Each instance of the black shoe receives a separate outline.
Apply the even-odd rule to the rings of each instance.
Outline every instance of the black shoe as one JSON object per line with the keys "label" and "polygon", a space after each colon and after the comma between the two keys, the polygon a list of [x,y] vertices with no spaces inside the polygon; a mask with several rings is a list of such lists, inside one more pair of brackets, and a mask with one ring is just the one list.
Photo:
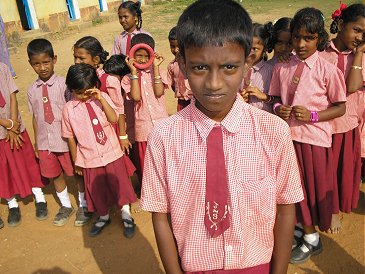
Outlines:
{"label": "black shoe", "polygon": [[2,219],[0,217],[0,229],[4,227],[4,223]]}
{"label": "black shoe", "polygon": [[[100,234],[105,227],[110,224],[110,217],[108,220],[104,220],[99,218],[94,224],[91,229],[89,233],[90,238],[91,237],[94,237]],[[101,226],[96,226],[97,223],[103,223],[103,225]]]}
{"label": "black shoe", "polygon": [[39,221],[46,220],[48,218],[48,214],[47,203],[45,202],[38,202],[40,203],[35,203],[36,211],[36,219]]}
{"label": "black shoe", "polygon": [[92,212],[88,212],[86,207],[79,207],[76,213],[76,218],[74,224],[77,227],[86,225],[90,220],[91,219],[93,214]]}
{"label": "black shoe", "polygon": [[19,225],[21,220],[21,216],[19,207],[15,207],[17,208],[10,208],[9,211],[8,220],[8,224],[10,227],[14,227]]}
{"label": "black shoe", "polygon": [[[300,264],[305,262],[311,258],[309,257],[320,254],[323,250],[323,245],[322,247],[321,239],[319,239],[319,242],[316,247],[312,245],[307,242],[303,239],[299,245],[295,248],[292,251],[290,261],[291,264]],[[303,245],[307,247],[309,251],[306,252],[302,251],[301,247],[303,246]]]}
{"label": "black shoe", "polygon": [[125,237],[130,239],[131,238],[135,235],[135,230],[136,226],[133,218],[129,219],[122,219],[123,225],[123,233]]}

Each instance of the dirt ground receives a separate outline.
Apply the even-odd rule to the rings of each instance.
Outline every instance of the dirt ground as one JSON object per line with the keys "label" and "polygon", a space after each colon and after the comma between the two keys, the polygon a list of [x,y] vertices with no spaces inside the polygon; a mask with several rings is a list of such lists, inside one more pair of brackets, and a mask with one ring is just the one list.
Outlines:
{"label": "dirt ground", "polygon": [[[8,212],[4,199],[0,205],[0,215],[5,222],[5,227],[0,230],[0,273],[48,273],[57,274],[80,273],[152,273],[164,273],[154,237],[150,214],[145,212],[133,213],[138,229],[134,238],[130,240],[123,238],[119,212],[114,209],[111,214],[112,222],[110,226],[106,228],[100,236],[91,239],[88,235],[90,225],[81,228],[73,226],[74,215],[65,227],[56,227],[52,225],[52,220],[57,211],[59,206],[55,198],[53,186],[49,184],[45,189],[49,212],[49,219],[41,222],[35,220],[34,200],[30,197],[19,202],[22,215],[22,224],[15,228],[7,227],[6,220]],[[314,257],[306,263],[298,266],[289,265],[288,273],[308,273],[312,274],[323,273],[328,274],[347,273],[351,274],[364,273],[365,267],[364,229],[365,201],[365,185],[362,185],[359,206],[353,213],[345,215],[343,221],[343,232],[337,235],[321,234],[325,250],[321,255]],[[84,28],[78,32],[58,33],[49,37],[58,56],[56,70],[58,74],[65,75],[68,68],[73,62],[72,47],[75,41],[83,36],[90,35],[97,37],[102,43],[106,50],[111,51],[114,38],[122,29],[114,17],[113,21]],[[176,22],[178,14],[185,7],[183,1],[177,1],[176,6],[169,4],[163,4],[145,7],[143,15],[143,25],[156,39],[158,51],[167,58],[162,67],[167,67],[168,61],[173,58],[168,48],[167,34],[169,30]],[[37,77],[27,62],[26,51],[26,43],[17,47],[17,53],[12,53],[11,60],[18,77],[15,81],[20,91],[18,99],[23,119],[32,136],[30,118],[26,104],[26,89]],[[298,5],[308,5],[307,1],[290,1],[294,6],[288,5],[283,9],[275,8],[268,14],[265,10],[265,1],[256,1],[263,4],[255,9],[249,5],[249,11],[253,12],[253,18],[257,21],[263,22],[284,16],[291,16]],[[174,113],[176,105],[172,92],[167,92],[168,110],[170,114]],[[70,179],[68,185],[69,191],[72,195],[72,203],[76,208],[77,191],[74,183]],[[337,1],[322,1],[327,5],[332,5],[337,9]],[[133,208],[137,207],[136,203]]]}

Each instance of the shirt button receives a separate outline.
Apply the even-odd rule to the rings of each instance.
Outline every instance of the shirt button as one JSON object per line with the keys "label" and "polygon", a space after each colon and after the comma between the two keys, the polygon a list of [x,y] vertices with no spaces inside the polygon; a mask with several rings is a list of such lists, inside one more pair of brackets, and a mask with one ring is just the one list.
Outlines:
{"label": "shirt button", "polygon": [[148,96],[148,92],[144,93]]}
{"label": "shirt button", "polygon": [[146,81],[143,81],[143,84],[146,84]]}
{"label": "shirt button", "polygon": [[227,247],[226,245],[226,250],[227,252],[231,252],[233,249],[234,248],[230,245],[228,245]]}
{"label": "shirt button", "polygon": [[152,106],[150,105],[147,106],[150,108],[152,108]]}

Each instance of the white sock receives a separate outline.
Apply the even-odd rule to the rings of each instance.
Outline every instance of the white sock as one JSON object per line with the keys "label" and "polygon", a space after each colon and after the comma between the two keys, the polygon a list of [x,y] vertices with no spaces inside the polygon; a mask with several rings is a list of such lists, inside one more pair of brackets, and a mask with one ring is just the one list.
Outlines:
{"label": "white sock", "polygon": [[9,209],[12,208],[18,208],[19,206],[17,201],[14,195],[12,198],[6,199],[7,200]]}
{"label": "white sock", "polygon": [[[109,221],[109,214],[106,215],[100,216],[99,215],[99,219],[107,221],[108,219]],[[104,226],[106,224],[103,222],[98,222],[98,220],[95,224],[95,226],[100,227]]]}
{"label": "white sock", "polygon": [[[319,242],[319,233],[317,232],[309,234],[304,234],[304,240],[313,246],[317,246]],[[303,246],[302,244],[301,249],[303,252],[307,252],[309,251],[307,247],[304,244]]]}
{"label": "white sock", "polygon": [[63,191],[59,192],[56,191],[56,193],[59,199],[60,199],[61,205],[65,207],[70,208],[72,207],[71,203],[67,189],[67,187],[65,187],[65,189]]}
{"label": "white sock", "polygon": [[34,193],[36,203],[44,202],[44,203],[46,202],[44,194],[41,188],[37,187],[33,187],[32,189],[33,195]]}
{"label": "white sock", "polygon": [[79,196],[78,194],[79,202],[79,206],[82,207],[87,207],[87,203],[85,197],[85,192],[78,192]]}
{"label": "white sock", "polygon": [[122,219],[127,219],[131,220],[132,219],[130,209],[130,205],[128,204],[124,205],[123,206],[121,209]]}

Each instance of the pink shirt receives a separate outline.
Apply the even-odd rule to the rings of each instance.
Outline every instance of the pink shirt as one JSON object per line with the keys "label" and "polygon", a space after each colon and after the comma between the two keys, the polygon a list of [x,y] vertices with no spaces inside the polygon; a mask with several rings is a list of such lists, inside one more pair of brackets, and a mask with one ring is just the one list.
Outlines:
{"label": "pink shirt", "polygon": [[[45,83],[39,78],[28,88],[27,97],[28,95],[28,105],[29,111],[33,113],[37,124],[37,145],[39,150],[43,150],[51,152],[65,152],[69,151],[67,141],[61,135],[61,129],[62,111],[66,101],[65,96],[67,88],[64,78],[57,75],[53,74],[51,78]],[[44,121],[44,104],[42,100],[42,86],[43,84],[47,85],[49,99],[54,117],[54,121],[50,124]]]}
{"label": "pink shirt", "polygon": [[175,97],[179,99],[186,100],[190,100],[192,96],[192,94],[188,81],[180,70],[178,62],[177,62],[175,58],[172,62],[170,62],[167,68],[167,79],[169,87],[175,92]]}
{"label": "pink shirt", "polygon": [[[333,133],[343,133],[358,127],[360,118],[358,114],[358,110],[360,103],[362,95],[362,90],[354,93],[347,93],[346,109],[346,113],[342,116],[337,118],[332,121],[333,129]],[[322,57],[336,66],[337,66],[338,62],[338,58],[339,52],[331,40],[325,51],[319,53],[321,57]],[[344,55],[345,79],[346,79],[351,69],[353,61],[354,55],[352,51],[346,51],[341,53]],[[362,70],[363,74],[363,78],[365,79],[365,70]],[[363,67],[365,64],[365,56],[363,59]]]}
{"label": "pink shirt", "polygon": [[[250,80],[251,82],[251,86],[255,86],[256,87],[261,91],[262,91],[267,94],[269,91],[270,83],[272,75],[273,66],[269,64],[263,60],[262,60],[252,67],[253,70],[251,76]],[[269,112],[272,113],[272,104],[267,104],[253,96],[249,96],[249,104],[250,104],[258,108]],[[245,80],[243,80],[241,86],[242,90],[245,84]]]}
{"label": "pink shirt", "polygon": [[[319,56],[318,52],[316,52],[305,60],[306,65],[303,70],[300,80],[296,90],[292,104],[293,106],[300,105],[305,107],[311,111],[319,111],[328,109],[333,103],[346,101],[345,84],[344,78],[342,72],[335,66]],[[297,120],[292,116],[288,121],[291,131],[293,140],[299,142],[324,147],[331,147],[332,139],[332,127],[330,121],[314,123],[310,122],[302,122]],[[302,61],[296,56],[292,56],[288,63],[278,63],[274,68],[270,88],[270,95],[276,96],[280,96],[283,104],[288,104],[288,90],[298,63]]]}
{"label": "pink shirt", "polygon": [[[124,100],[122,94],[121,83],[117,77],[110,75],[108,75],[106,79],[106,87],[110,98],[113,102],[116,107],[117,107],[118,111],[122,111],[121,112],[117,114],[124,114]],[[99,78],[104,74],[105,74],[105,72],[102,68],[98,68],[96,71]]]}
{"label": "pink shirt", "polygon": [[[18,89],[13,79],[10,71],[7,65],[3,63],[0,63],[0,91],[5,100],[6,104],[2,109],[0,106],[0,118],[5,119],[10,119],[11,117],[10,106],[10,95],[13,93],[17,93]],[[0,127],[0,140],[5,139],[8,133],[6,128],[1,126]],[[18,119],[21,123],[20,128],[20,132],[22,132],[26,129],[21,121],[20,113],[18,117]]]}
{"label": "pink shirt", "polygon": [[194,102],[178,113],[159,123],[149,136],[145,162],[142,187],[141,206],[143,210],[171,214],[172,225],[184,271],[200,271],[218,269],[241,269],[270,262],[273,250],[274,238],[273,230],[275,222],[276,204],[291,204],[303,200],[303,194],[297,162],[289,129],[286,123],[276,117],[245,103],[237,98],[231,110],[221,123],[223,133],[229,192],[229,200],[231,211],[230,227],[221,236],[211,238],[204,224],[206,168],[206,140],[215,123],[196,108]]}
{"label": "pink shirt", "polygon": [[[128,34],[128,32],[124,31],[119,35],[119,36],[115,38],[114,45],[112,51],[112,55],[117,54],[122,54],[126,55],[126,49]],[[147,32],[142,29],[139,30],[135,29],[131,34],[132,37],[130,38],[133,38],[133,36],[140,33],[144,33],[150,35],[151,37],[151,34]]]}
{"label": "pink shirt", "polygon": [[[104,145],[97,142],[95,136],[85,103],[74,98],[71,101],[67,102],[63,110],[62,123],[62,136],[65,138],[70,138],[75,137],[77,140],[77,151],[75,165],[85,168],[92,168],[105,166],[123,156],[123,154],[116,134],[114,129],[107,119],[100,102],[94,99],[88,100],[93,108],[99,120],[108,139]],[[109,96],[105,93],[100,93],[118,114],[119,110],[113,103]]]}
{"label": "pink shirt", "polygon": [[[154,77],[153,72],[149,69],[141,71],[141,101],[134,103],[135,125],[135,141],[140,142],[148,141],[147,140],[148,135],[156,123],[160,120],[164,118],[168,117],[166,108],[164,95],[158,98],[154,95],[153,85]],[[128,96],[131,90],[130,79],[128,74],[122,80],[122,87],[127,95],[127,100],[133,100]],[[165,90],[167,87],[167,82],[165,78],[164,74],[161,73],[161,79],[165,86]]]}

